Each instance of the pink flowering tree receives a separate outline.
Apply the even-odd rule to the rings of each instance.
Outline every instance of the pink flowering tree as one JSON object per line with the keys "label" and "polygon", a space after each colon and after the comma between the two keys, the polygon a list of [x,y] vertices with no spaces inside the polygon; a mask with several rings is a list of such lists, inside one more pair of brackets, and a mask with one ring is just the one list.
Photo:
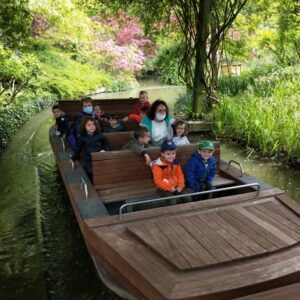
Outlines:
{"label": "pink flowering tree", "polygon": [[137,76],[142,68],[144,67],[145,59],[153,55],[153,49],[152,42],[145,37],[144,33],[139,24],[139,19],[135,17],[131,17],[123,12],[119,12],[113,17],[106,18],[104,19],[99,16],[92,17],[92,21],[98,24],[100,28],[110,28],[110,34],[103,35],[103,33],[96,32],[97,39],[93,44],[94,49],[100,54],[106,58],[106,67],[110,67],[113,68],[119,72],[130,73]]}

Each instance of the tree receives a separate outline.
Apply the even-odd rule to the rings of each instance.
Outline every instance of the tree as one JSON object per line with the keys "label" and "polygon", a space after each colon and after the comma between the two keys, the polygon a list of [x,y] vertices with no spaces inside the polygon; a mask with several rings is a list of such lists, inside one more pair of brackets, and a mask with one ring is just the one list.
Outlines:
{"label": "tree", "polygon": [[[193,93],[193,111],[194,117],[201,117],[204,107],[207,108],[211,107],[212,102],[217,100],[214,89],[216,85],[217,76],[218,72],[217,51],[227,31],[230,27],[240,11],[248,0],[164,0],[160,1],[150,0],[145,1],[139,0],[133,2],[127,0],[121,2],[117,1],[109,1],[114,3],[114,7],[121,8],[128,7],[136,14],[138,14],[148,30],[154,24],[175,14],[181,29],[182,39],[180,49],[184,50],[178,52],[180,61],[179,74],[188,87]],[[101,3],[109,4],[106,0]],[[119,7],[115,5],[119,2]]]}
{"label": "tree", "polygon": [[22,42],[28,38],[30,32],[30,28],[31,22],[30,13],[28,7],[28,0],[10,0],[8,1],[4,0],[0,0],[0,39],[6,47],[15,48],[19,46]]}
{"label": "tree", "polygon": [[224,38],[226,33],[239,13],[248,0],[229,0],[225,1],[213,0],[172,0],[174,10],[181,27],[183,35],[183,40],[182,40],[184,52],[180,62],[179,73],[193,93],[193,109],[194,117],[201,117],[203,111],[209,109],[213,101],[217,101],[215,90],[218,71],[217,54],[220,45]]}

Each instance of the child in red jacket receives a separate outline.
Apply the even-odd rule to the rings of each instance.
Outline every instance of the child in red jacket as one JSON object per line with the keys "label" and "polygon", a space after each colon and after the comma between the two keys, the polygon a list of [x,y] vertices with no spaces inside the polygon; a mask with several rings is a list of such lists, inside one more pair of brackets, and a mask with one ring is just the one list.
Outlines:
{"label": "child in red jacket", "polygon": [[161,146],[161,157],[151,163],[151,169],[153,173],[153,177],[155,185],[156,185],[158,194],[163,197],[168,196],[174,195],[182,193],[185,186],[184,177],[179,161],[176,157],[176,146],[174,142],[170,140],[163,142]]}

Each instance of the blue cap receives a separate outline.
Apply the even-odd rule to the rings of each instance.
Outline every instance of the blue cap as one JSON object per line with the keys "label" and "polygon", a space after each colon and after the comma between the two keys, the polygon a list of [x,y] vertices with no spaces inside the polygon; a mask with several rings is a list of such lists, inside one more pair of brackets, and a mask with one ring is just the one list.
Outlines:
{"label": "blue cap", "polygon": [[161,145],[161,152],[163,152],[169,150],[175,150],[176,148],[176,147],[175,143],[171,140],[165,140]]}

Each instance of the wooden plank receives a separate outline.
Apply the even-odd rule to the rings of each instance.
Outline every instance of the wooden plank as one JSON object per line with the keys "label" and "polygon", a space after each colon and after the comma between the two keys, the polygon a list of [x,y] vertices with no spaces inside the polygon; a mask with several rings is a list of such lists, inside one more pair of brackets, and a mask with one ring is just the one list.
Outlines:
{"label": "wooden plank", "polygon": [[197,227],[202,229],[200,230],[214,243],[215,247],[219,249],[224,251],[231,259],[236,259],[242,257],[242,254],[241,254],[232,247],[227,241],[227,240],[222,237],[215,232],[201,217],[202,216],[196,215],[198,216],[192,216],[188,219]]}
{"label": "wooden plank", "polygon": [[[191,299],[194,297],[200,299],[214,299],[213,294],[224,291],[231,291],[238,288],[243,289],[252,285],[270,281],[274,279],[286,276],[288,274],[299,272],[300,266],[299,261],[299,257],[292,257],[283,262],[279,262],[264,266],[257,269],[248,269],[240,268],[240,272],[229,272],[226,274],[222,274],[222,278],[218,276],[214,277],[200,278],[195,278],[192,280],[182,282],[178,282],[175,286],[170,296],[170,299],[184,299],[188,298]],[[219,299],[231,299],[231,297],[220,297]]]}
{"label": "wooden plank", "polygon": [[214,258],[219,262],[224,261],[230,261],[232,260],[223,250],[216,247],[214,243],[201,231],[201,228],[199,228],[194,224],[190,221],[190,217],[180,217],[182,218],[178,218],[178,221],[203,247],[209,251]]}
{"label": "wooden plank", "polygon": [[[280,220],[275,218],[276,217],[275,215],[271,216],[270,215],[267,211],[268,210],[261,209],[261,206],[259,205],[255,205],[254,207],[250,207],[246,209],[255,215],[259,218],[263,219],[269,223],[270,224],[277,228],[285,234],[296,241],[299,241],[300,239],[300,234],[296,231],[290,228],[284,224]],[[300,228],[298,225],[298,230],[300,230]]]}
{"label": "wooden plank", "polygon": [[138,226],[134,226],[127,227],[128,230],[142,240],[146,245],[151,247],[155,252],[166,259],[171,265],[175,264],[179,269],[184,269],[190,266],[188,262],[177,249],[172,241],[168,239],[165,235],[160,229],[154,222],[148,222],[144,224]]}
{"label": "wooden plank", "polygon": [[284,300],[282,299],[291,300],[299,300],[300,288],[300,282],[292,284],[285,286],[276,288],[258,293],[253,294],[239,298],[234,299],[236,300],[251,300],[255,299],[256,300]]}
{"label": "wooden plank", "polygon": [[293,239],[289,237],[281,231],[267,222],[266,222],[260,218],[257,217],[246,209],[241,207],[237,207],[232,209],[242,214],[250,220],[251,220],[251,223],[255,223],[256,224],[263,229],[265,229],[264,232],[266,232],[267,238],[274,243],[280,248],[296,243],[297,242]]}
{"label": "wooden plank", "polygon": [[189,268],[195,268],[203,265],[203,263],[187,245],[182,241],[181,236],[180,238],[172,227],[172,224],[169,223],[169,221],[164,221],[162,222],[157,222],[156,224],[164,234],[174,245],[181,254],[189,264]]}
{"label": "wooden plank", "polygon": [[253,240],[251,239],[238,228],[237,228],[233,226],[223,218],[219,211],[216,211],[211,213],[211,214],[213,218],[218,224],[223,226],[225,228],[227,232],[231,232],[234,236],[237,239],[246,246],[253,251],[253,254],[261,254],[267,252],[267,251]]}
{"label": "wooden plank", "polygon": [[299,203],[298,203],[289,197],[285,194],[281,194],[283,195],[278,195],[276,198],[287,207],[292,211],[297,214],[298,217],[300,217],[300,207]]}
{"label": "wooden plank", "polygon": [[215,257],[211,255],[209,251],[203,247],[201,243],[190,234],[180,222],[181,218],[173,218],[168,220],[169,225],[171,226],[182,239],[186,244],[195,254],[205,265],[209,265],[217,263],[217,261]]}
{"label": "wooden plank", "polygon": [[92,219],[86,222],[89,227],[93,227],[118,224],[122,224],[140,221],[144,221],[147,219],[151,219],[156,217],[161,218],[167,216],[179,215],[183,213],[187,215],[192,213],[193,214],[198,210],[200,211],[210,209],[215,209],[224,206],[229,206],[235,204],[252,201],[254,200],[258,201],[277,194],[283,193],[283,191],[279,189],[262,190],[258,196],[256,192],[251,192],[243,194],[228,196],[230,197],[220,197],[217,199],[211,199],[208,201],[201,201],[193,202],[177,205],[166,207],[162,207],[149,210],[140,211],[129,214],[125,214],[121,219],[119,216],[111,216],[102,218],[98,218]]}
{"label": "wooden plank", "polygon": [[214,214],[210,213],[208,213],[200,216],[197,217],[199,217],[213,230],[222,238],[236,250],[232,252],[237,256],[237,258],[244,256],[252,256],[254,253],[254,251],[250,249],[233,235],[231,232],[227,231],[224,227],[222,223],[217,223],[214,218]]}
{"label": "wooden plank", "polygon": [[272,202],[268,202],[263,205],[267,207],[267,208],[277,213],[288,220],[289,220],[295,224],[300,226],[300,220],[298,216],[297,218],[297,214],[296,214],[283,204],[281,202],[277,202],[273,201]]}
{"label": "wooden plank", "polygon": [[226,210],[222,210],[218,211],[218,214],[229,223],[236,228],[242,233],[247,236],[252,240],[254,241],[261,247],[267,251],[272,251],[277,249],[277,247],[271,243],[262,236],[256,231],[252,230],[251,227],[243,223],[237,214],[230,214],[230,211]]}

